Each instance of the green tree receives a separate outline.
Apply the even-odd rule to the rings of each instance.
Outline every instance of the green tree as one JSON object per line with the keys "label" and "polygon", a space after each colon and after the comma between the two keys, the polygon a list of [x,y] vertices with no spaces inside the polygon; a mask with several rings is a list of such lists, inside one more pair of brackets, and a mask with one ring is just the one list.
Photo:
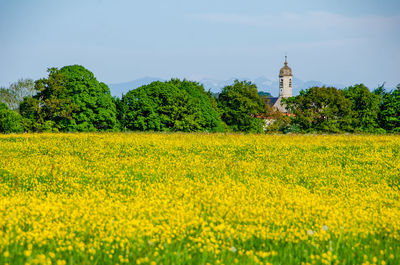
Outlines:
{"label": "green tree", "polygon": [[48,69],[49,77],[35,81],[35,88],[38,92],[35,96],[28,98],[21,104],[20,109],[21,114],[25,117],[31,119],[34,130],[41,130],[42,127],[48,129],[48,127],[54,125],[55,129],[63,131],[99,131],[118,130],[118,123],[116,117],[116,106],[109,89],[104,83],[97,81],[92,72],[79,65],[62,67],[61,69],[53,68]]}
{"label": "green tree", "polygon": [[122,102],[118,108],[124,112],[119,115],[125,118],[120,122],[124,127],[130,130],[153,131],[196,131],[203,130],[203,125],[207,123],[202,116],[200,107],[190,94],[183,89],[180,89],[173,83],[178,81],[162,82],[157,81],[130,91],[122,97]]}
{"label": "green tree", "polygon": [[370,92],[368,88],[362,84],[351,86],[342,90],[345,97],[349,99],[352,103],[352,112],[353,116],[352,125],[355,131],[359,131],[372,132],[376,131],[379,126],[378,121],[378,117],[380,105],[381,101],[380,96]]}
{"label": "green tree", "polygon": [[182,81],[178,79],[171,79],[168,83],[175,85],[177,88],[183,92],[187,92],[190,97],[195,105],[199,107],[200,111],[201,120],[205,121],[201,125],[202,130],[206,130],[212,132],[221,132],[225,131],[225,127],[219,115],[216,101],[212,94],[205,92],[203,85],[202,85],[197,82],[185,80]]}
{"label": "green tree", "polygon": [[266,96],[262,96],[263,100],[268,103],[266,107],[266,114],[265,112],[266,123],[265,132],[268,133],[274,133],[279,132],[286,133],[291,132],[290,129],[290,117],[283,113],[277,110],[269,104],[270,99]]}
{"label": "green tree", "polygon": [[379,115],[380,122],[382,128],[389,132],[400,132],[400,87],[386,94],[382,87],[377,93],[381,93],[383,99]]}
{"label": "green tree", "polygon": [[23,132],[23,128],[21,124],[22,118],[16,111],[10,110],[6,104],[4,103],[0,103],[0,133],[14,133]]}
{"label": "green tree", "polygon": [[[123,100],[117,97],[114,97],[114,101],[116,106],[117,118],[120,128],[121,131],[125,131],[128,130],[127,126],[126,122],[127,124],[128,119],[126,115],[127,115],[129,109],[127,104],[125,104]],[[122,94],[122,99],[124,96],[124,94]]]}
{"label": "green tree", "polygon": [[266,111],[266,105],[263,99],[258,94],[256,85],[246,81],[241,81],[235,80],[234,84],[229,86],[224,87],[218,97],[218,106],[220,110],[222,119],[233,131],[256,132],[263,132],[264,120],[256,118],[257,115]]}
{"label": "green tree", "polygon": [[350,100],[345,97],[341,91],[333,87],[313,87],[301,92],[298,96],[289,98],[284,100],[290,113],[294,114],[292,120],[292,125],[296,125],[300,127],[301,131],[306,132],[320,131],[323,132],[331,132],[352,131],[352,104]]}
{"label": "green tree", "polygon": [[20,104],[26,96],[27,97],[32,96],[37,93],[36,92],[33,80],[29,79],[19,79],[17,82],[13,83],[8,87],[10,88],[5,88],[1,87],[0,90],[0,102],[5,103],[8,107],[9,108],[13,110],[18,110]]}

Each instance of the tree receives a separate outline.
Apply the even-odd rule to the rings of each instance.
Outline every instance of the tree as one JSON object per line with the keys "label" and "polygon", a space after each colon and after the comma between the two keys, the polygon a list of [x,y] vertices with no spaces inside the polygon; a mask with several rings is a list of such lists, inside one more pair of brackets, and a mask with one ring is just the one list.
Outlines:
{"label": "tree", "polygon": [[389,132],[400,132],[400,87],[388,93],[386,93],[382,88],[375,93],[381,93],[383,99],[382,104],[380,109],[379,118],[381,122],[381,127]]}
{"label": "tree", "polygon": [[380,96],[373,93],[369,91],[369,89],[362,84],[351,86],[342,90],[345,97],[349,99],[352,103],[352,112],[353,116],[352,123],[352,127],[357,131],[374,132],[379,127],[378,120],[378,115],[381,101]]}
{"label": "tree", "polygon": [[61,69],[53,68],[48,69],[49,77],[35,81],[35,88],[38,92],[34,97],[26,98],[20,107],[20,111],[23,116],[31,119],[34,130],[41,130],[40,128],[44,126],[46,128],[53,124],[55,129],[63,131],[105,131],[118,129],[118,123],[116,117],[116,107],[108,87],[103,83],[97,81],[92,72],[79,65],[62,67]]}
{"label": "tree", "polygon": [[265,115],[266,121],[265,127],[264,129],[266,133],[272,133],[281,132],[285,133],[292,132],[290,125],[290,117],[286,114],[281,112],[273,107],[269,104],[270,100],[267,96],[262,96],[263,100],[266,102],[268,102],[266,108],[266,117]]}
{"label": "tree", "polygon": [[[114,101],[116,106],[117,118],[120,128],[121,131],[125,131],[128,130],[127,125],[128,120],[127,115],[129,109],[127,104],[125,104],[123,100],[117,97],[114,97]],[[122,99],[124,96],[124,94],[122,94]]]}
{"label": "tree", "polygon": [[192,99],[195,105],[199,107],[201,119],[205,122],[201,123],[202,130],[213,132],[221,132],[225,131],[225,126],[222,121],[218,112],[218,109],[216,101],[212,94],[205,92],[204,87],[198,83],[193,81],[175,79],[171,79],[168,83],[174,84],[177,88],[183,92],[187,92]]}
{"label": "tree", "polygon": [[203,130],[206,121],[202,116],[201,109],[198,103],[188,92],[183,89],[179,89],[174,83],[180,83],[176,81],[164,82],[156,81],[149,84],[130,91],[122,97],[122,102],[118,108],[125,112],[120,114],[124,119],[120,122],[124,127],[130,130],[153,131],[186,131],[186,132]]}
{"label": "tree", "polygon": [[352,121],[352,102],[344,96],[342,92],[333,87],[313,87],[301,92],[298,96],[289,98],[284,100],[287,105],[288,110],[293,114],[292,125],[298,125],[302,131],[307,132],[317,131],[326,132],[331,132],[352,131],[351,123]]}
{"label": "tree", "polygon": [[0,90],[0,102],[5,103],[9,109],[16,110],[18,110],[19,106],[19,105],[23,100],[26,97],[32,96],[37,93],[36,92],[33,80],[29,79],[19,79],[17,82],[13,83],[8,87],[10,88],[5,88],[1,87]]}
{"label": "tree", "polygon": [[224,87],[218,97],[218,106],[221,112],[221,118],[233,131],[256,132],[263,132],[264,120],[256,118],[257,115],[266,111],[266,105],[262,98],[258,94],[256,85],[246,81],[241,81],[235,80],[233,85]]}
{"label": "tree", "polygon": [[6,104],[4,103],[0,103],[0,133],[14,133],[23,132],[23,128],[21,124],[22,118],[16,111],[10,110]]}

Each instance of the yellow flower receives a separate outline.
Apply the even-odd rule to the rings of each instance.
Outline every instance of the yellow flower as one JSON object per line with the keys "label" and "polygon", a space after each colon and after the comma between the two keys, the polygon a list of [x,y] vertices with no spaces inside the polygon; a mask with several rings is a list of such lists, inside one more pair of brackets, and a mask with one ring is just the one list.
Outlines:
{"label": "yellow flower", "polygon": [[[88,260],[101,260],[107,255],[118,257],[118,263],[136,262],[141,265],[156,262],[164,255],[176,258],[175,263],[185,262],[201,253],[212,263],[220,262],[267,263],[287,257],[285,246],[295,246],[297,253],[308,253],[310,262],[336,264],[346,260],[350,263],[359,263],[348,259],[348,253],[343,257],[339,248],[355,252],[367,262],[375,255],[374,262],[379,262],[388,255],[393,264],[399,260],[393,255],[400,250],[393,242],[399,241],[400,191],[395,186],[400,158],[397,154],[400,143],[400,135],[375,136],[339,135],[274,135],[138,133],[116,133],[48,134],[31,134],[27,143],[21,135],[0,135],[0,228],[0,250],[5,258],[23,253],[29,262],[65,264],[69,254]],[[384,246],[393,245],[383,252],[373,248],[378,245]]]}

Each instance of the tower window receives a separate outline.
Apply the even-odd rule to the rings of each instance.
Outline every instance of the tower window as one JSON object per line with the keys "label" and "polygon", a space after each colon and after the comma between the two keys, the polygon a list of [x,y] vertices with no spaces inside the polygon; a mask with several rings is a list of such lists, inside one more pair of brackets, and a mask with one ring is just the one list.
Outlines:
{"label": "tower window", "polygon": [[280,88],[284,87],[283,86],[283,79],[280,79]]}
{"label": "tower window", "polygon": [[289,79],[289,87],[292,87],[292,79]]}

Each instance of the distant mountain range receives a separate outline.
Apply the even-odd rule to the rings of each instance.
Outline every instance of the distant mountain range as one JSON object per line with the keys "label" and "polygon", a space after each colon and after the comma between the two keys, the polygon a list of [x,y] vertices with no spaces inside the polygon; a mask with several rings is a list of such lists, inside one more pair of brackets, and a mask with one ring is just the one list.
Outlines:
{"label": "distant mountain range", "polygon": [[[124,94],[131,90],[150,83],[154,81],[167,81],[163,79],[155,77],[144,77],[128,82],[112,84],[109,84],[112,96],[120,97]],[[273,96],[278,96],[278,90],[279,88],[278,79],[274,80],[273,81],[265,77],[259,77],[254,79],[244,78],[238,78],[238,80],[246,80],[251,82],[257,85],[258,91],[269,93]],[[300,91],[315,86],[333,86],[340,89],[344,88],[346,86],[339,84],[328,84],[318,81],[303,81],[295,77],[293,79],[293,94],[294,96],[298,95]],[[193,80],[198,82],[203,85],[206,91],[210,90],[211,92],[215,93],[219,93],[223,87],[233,84],[233,83],[236,78],[231,78],[226,80],[210,79]]]}

